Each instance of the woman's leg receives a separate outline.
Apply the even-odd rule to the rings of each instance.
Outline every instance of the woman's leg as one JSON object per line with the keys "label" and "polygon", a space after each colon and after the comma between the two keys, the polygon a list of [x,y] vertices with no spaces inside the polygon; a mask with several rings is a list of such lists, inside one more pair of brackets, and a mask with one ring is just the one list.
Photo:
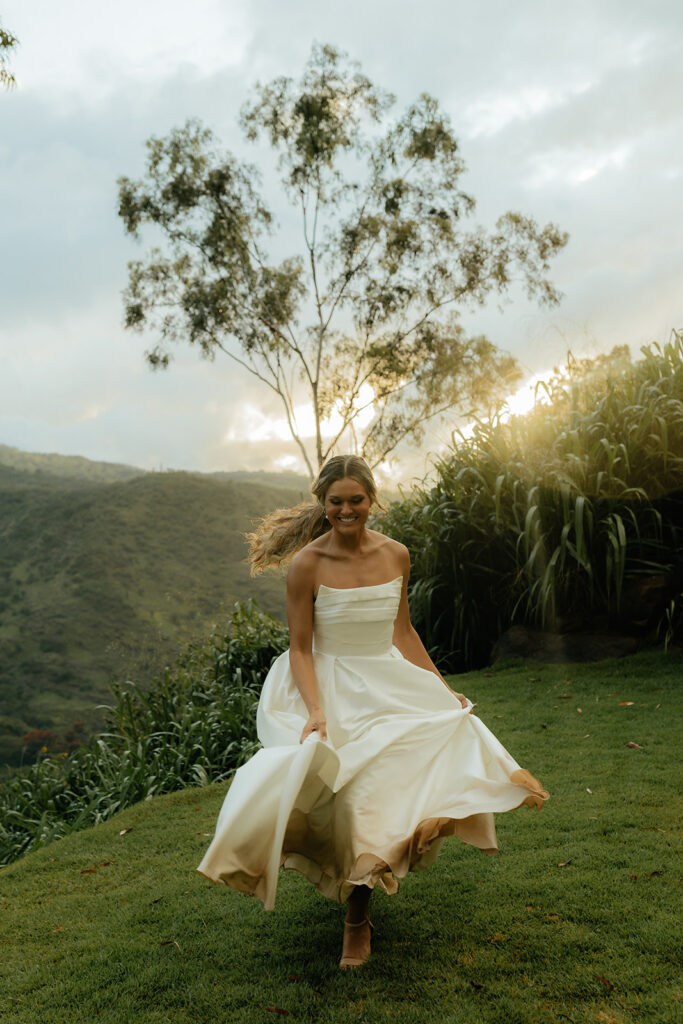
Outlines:
{"label": "woman's leg", "polygon": [[348,901],[348,907],[345,922],[342,957],[340,963],[340,967],[356,967],[366,961],[370,954],[371,942],[371,928],[367,914],[370,897],[372,892],[371,888],[363,885],[355,887]]}
{"label": "woman's leg", "polygon": [[346,920],[351,923],[360,923],[366,918],[369,903],[372,892],[370,887],[364,885],[354,886],[354,889],[348,900],[348,907]]}

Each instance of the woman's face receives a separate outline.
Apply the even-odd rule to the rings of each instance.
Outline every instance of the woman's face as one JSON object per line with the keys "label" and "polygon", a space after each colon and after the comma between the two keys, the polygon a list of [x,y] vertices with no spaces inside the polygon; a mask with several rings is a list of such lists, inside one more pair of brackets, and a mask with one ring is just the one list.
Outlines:
{"label": "woman's face", "polygon": [[324,507],[325,513],[333,528],[343,534],[352,534],[360,531],[364,527],[370,513],[372,501],[362,484],[351,478],[345,477],[330,485],[325,496]]}

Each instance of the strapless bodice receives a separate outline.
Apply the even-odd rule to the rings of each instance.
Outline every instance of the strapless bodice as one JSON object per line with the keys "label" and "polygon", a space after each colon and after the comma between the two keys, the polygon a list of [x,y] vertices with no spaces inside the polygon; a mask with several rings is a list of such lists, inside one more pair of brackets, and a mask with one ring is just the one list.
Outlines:
{"label": "strapless bodice", "polygon": [[402,576],[381,584],[343,589],[320,586],[314,607],[313,653],[337,656],[370,656],[387,654],[392,648],[394,624],[401,598]]}

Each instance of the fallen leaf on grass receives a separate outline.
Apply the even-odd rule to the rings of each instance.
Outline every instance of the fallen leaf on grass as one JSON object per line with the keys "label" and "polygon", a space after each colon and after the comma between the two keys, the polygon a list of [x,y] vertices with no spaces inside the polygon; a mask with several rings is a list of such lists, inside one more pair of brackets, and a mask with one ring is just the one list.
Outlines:
{"label": "fallen leaf on grass", "polygon": [[110,865],[112,862],[110,861],[100,862],[99,864],[86,869],[82,869],[79,873],[95,873],[98,868]]}
{"label": "fallen leaf on grass", "polygon": [[584,738],[589,738],[591,734],[586,734],[581,738],[586,739]]}
{"label": "fallen leaf on grass", "polygon": [[641,745],[635,742],[631,741],[630,741],[625,744],[627,748],[638,749],[643,749]]}
{"label": "fallen leaf on grass", "polygon": [[160,902],[163,898],[163,896],[160,896],[150,901],[150,905],[156,904],[156,903]]}
{"label": "fallen leaf on grass", "polygon": [[276,1013],[282,1015],[289,1015],[290,1011],[283,1008],[277,1007],[261,1007],[267,1012],[271,1012]]}
{"label": "fallen leaf on grass", "polygon": [[632,701],[621,701],[623,702],[619,702],[619,706],[631,706],[635,703]]}
{"label": "fallen leaf on grass", "polygon": [[609,980],[602,976],[598,974],[594,974],[594,977],[605,985],[605,986],[611,990],[615,987]]}
{"label": "fallen leaf on grass", "polygon": [[528,681],[533,682],[539,681],[539,677],[528,677]]}
{"label": "fallen leaf on grass", "polygon": [[60,932],[64,930],[64,926],[58,926],[53,929],[53,932]]}
{"label": "fallen leaf on grass", "polygon": [[580,714],[582,713],[582,709],[579,707],[577,707],[576,711]]}
{"label": "fallen leaf on grass", "polygon": [[299,980],[301,976],[297,974],[293,975],[288,976],[288,980],[293,981]]}
{"label": "fallen leaf on grass", "polygon": [[664,870],[662,869],[656,869],[649,873],[647,877],[651,877],[660,876],[664,874]]}
{"label": "fallen leaf on grass", "polygon": [[207,837],[211,837],[213,834],[214,833],[201,832],[196,833],[201,836]]}
{"label": "fallen leaf on grass", "polygon": [[588,794],[593,795],[593,793],[591,789],[587,787],[586,786],[586,791]]}
{"label": "fallen leaf on grass", "polygon": [[634,882],[638,879],[638,875],[636,874],[628,874],[629,879],[633,881]]}
{"label": "fallen leaf on grass", "polygon": [[182,953],[182,949],[181,948],[176,940],[166,940],[159,943],[160,946],[168,946],[172,945],[176,946],[178,950]]}
{"label": "fallen leaf on grass", "polygon": [[641,826],[639,830],[650,831],[657,831],[666,834],[666,830],[662,828],[654,826]]}
{"label": "fallen leaf on grass", "polygon": [[133,826],[125,829],[120,830],[118,834],[121,836],[127,834],[132,831]]}
{"label": "fallen leaf on grass", "polygon": [[563,867],[567,866],[573,862],[573,858],[569,858],[566,862],[560,862],[556,865],[559,867]]}
{"label": "fallen leaf on grass", "polygon": [[572,695],[570,694],[562,694],[558,695],[560,699],[572,699]]}

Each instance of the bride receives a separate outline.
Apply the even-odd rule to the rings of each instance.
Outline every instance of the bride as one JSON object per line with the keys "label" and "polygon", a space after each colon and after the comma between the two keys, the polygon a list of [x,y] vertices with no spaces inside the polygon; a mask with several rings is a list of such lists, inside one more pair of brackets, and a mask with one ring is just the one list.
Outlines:
{"label": "bride", "polygon": [[258,737],[264,748],[236,772],[219,815],[215,835],[198,869],[209,879],[258,896],[268,910],[274,906],[279,867],[296,868],[326,896],[348,904],[340,967],[356,967],[369,958],[372,929],[367,907],[376,884],[390,895],[398,891],[398,877],[435,862],[445,837],[452,835],[489,853],[498,852],[492,814],[523,805],[541,806],[549,794],[517,763],[473,712],[466,696],[451,690],[429,657],[410,621],[407,592],[410,564],[406,547],[366,526],[378,493],[370,470],[362,457],[347,455],[329,459],[311,489],[317,501],[272,513],[248,539],[254,572],[289,561],[286,598],[291,647],[275,661],[263,685],[257,716]]}

